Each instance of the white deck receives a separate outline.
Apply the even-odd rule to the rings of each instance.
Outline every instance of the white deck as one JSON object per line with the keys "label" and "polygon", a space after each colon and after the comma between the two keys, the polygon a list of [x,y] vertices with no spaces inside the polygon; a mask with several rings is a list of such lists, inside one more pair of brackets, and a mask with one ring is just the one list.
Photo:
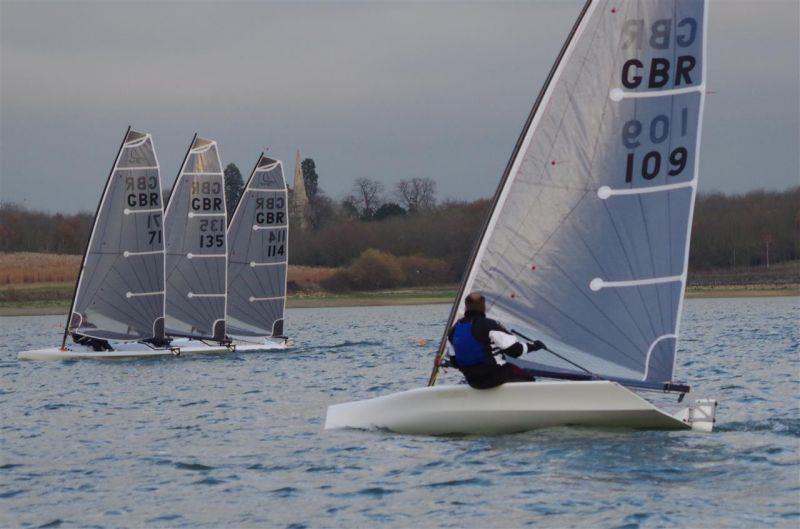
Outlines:
{"label": "white deck", "polygon": [[333,405],[328,408],[325,428],[385,429],[404,434],[486,434],[509,433],[547,427],[564,425],[598,427],[620,427],[638,429],[688,429],[692,427],[689,423],[662,411],[641,397],[615,382],[603,381],[543,381],[528,383],[509,383],[490,390],[477,390],[465,385],[446,385],[415,389],[367,400]]}

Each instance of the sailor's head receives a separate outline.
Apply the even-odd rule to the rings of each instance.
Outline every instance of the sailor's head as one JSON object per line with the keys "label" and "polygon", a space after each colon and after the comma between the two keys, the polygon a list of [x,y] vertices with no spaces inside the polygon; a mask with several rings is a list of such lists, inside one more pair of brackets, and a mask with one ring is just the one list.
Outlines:
{"label": "sailor's head", "polygon": [[486,309],[485,298],[481,293],[477,292],[471,292],[465,299],[465,311],[476,311],[480,312],[485,313]]}

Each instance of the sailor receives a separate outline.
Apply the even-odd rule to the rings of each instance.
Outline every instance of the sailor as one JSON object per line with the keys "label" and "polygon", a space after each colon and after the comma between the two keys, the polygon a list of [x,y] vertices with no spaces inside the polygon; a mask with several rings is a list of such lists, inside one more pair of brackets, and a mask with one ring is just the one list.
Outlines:
{"label": "sailor", "polygon": [[479,292],[473,292],[465,298],[465,316],[455,323],[448,335],[450,363],[461,371],[470,386],[477,389],[489,389],[508,382],[526,382],[535,380],[527,371],[507,363],[499,365],[493,355],[500,354],[516,358],[527,352],[540,350],[546,347],[542,342],[537,340],[531,343],[521,342],[498,322],[486,317],[486,309],[485,298]]}
{"label": "sailor", "polygon": [[113,350],[108,341],[101,339],[73,333],[72,336],[75,343],[89,348],[96,352],[111,351]]}

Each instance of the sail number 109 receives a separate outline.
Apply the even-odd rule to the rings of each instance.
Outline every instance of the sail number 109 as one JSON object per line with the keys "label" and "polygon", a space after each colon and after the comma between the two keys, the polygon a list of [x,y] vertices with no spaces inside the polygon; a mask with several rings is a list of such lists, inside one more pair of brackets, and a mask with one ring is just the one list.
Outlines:
{"label": "sail number 109", "polygon": [[[652,150],[640,155],[635,152],[629,152],[626,157],[625,174],[625,183],[631,183],[637,175],[646,180],[651,180],[661,174],[664,168],[668,176],[677,176],[685,170],[688,160],[688,149],[682,145],[671,150],[664,158],[659,150]],[[636,149],[642,145],[643,133],[652,145],[658,145],[670,139],[670,121],[667,115],[658,115],[651,120],[646,131],[642,121],[635,119],[627,121],[622,128],[622,144],[629,149]],[[681,112],[680,127],[680,137],[686,136],[688,127],[688,109],[684,108]]]}

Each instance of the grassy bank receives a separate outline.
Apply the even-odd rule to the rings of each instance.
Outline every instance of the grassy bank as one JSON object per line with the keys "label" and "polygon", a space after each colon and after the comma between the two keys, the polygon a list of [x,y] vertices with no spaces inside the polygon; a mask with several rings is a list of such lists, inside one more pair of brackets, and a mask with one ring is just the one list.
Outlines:
{"label": "grassy bank", "polygon": [[[0,254],[0,316],[50,314],[61,315],[67,312],[74,288],[76,275],[80,265],[80,256],[69,256],[27,253]],[[337,272],[336,268],[326,268],[291,266],[289,270],[290,294],[286,306],[293,308],[339,307],[452,303],[458,285],[406,288],[380,291],[333,293],[322,290],[318,285]],[[691,298],[714,297],[800,296],[800,261],[777,264],[769,268],[764,267],[714,270],[690,274],[687,296]]]}
{"label": "grassy bank", "polygon": [[[287,308],[312,308],[436,304],[451,304],[457,292],[456,286],[449,286],[369,292],[356,292],[336,294],[322,292],[290,295],[287,300]],[[59,315],[65,314],[68,310],[74,284],[70,283],[44,285],[35,285],[25,288],[13,287],[14,292],[10,294],[8,287],[0,287],[0,316]],[[696,286],[687,288],[687,298],[757,297],[800,296],[800,284],[767,285]]]}

